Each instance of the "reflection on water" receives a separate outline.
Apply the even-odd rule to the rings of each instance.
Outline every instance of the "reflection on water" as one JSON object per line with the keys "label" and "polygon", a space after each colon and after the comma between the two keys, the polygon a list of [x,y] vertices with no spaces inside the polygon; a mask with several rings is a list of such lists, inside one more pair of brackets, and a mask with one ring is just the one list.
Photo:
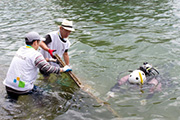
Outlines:
{"label": "reflection on water", "polygon": [[[179,53],[179,25],[180,21],[179,8],[179,0],[172,1],[168,0],[95,0],[59,0],[53,0],[47,1],[41,0],[29,1],[31,0],[21,1],[1,0],[0,3],[0,62],[0,70],[1,82],[4,79],[12,58],[18,48],[24,44],[23,40],[26,33],[30,31],[36,31],[44,36],[49,32],[57,29],[63,18],[66,18],[74,21],[76,31],[71,34],[69,38],[72,44],[71,48],[69,51],[71,64],[74,72],[82,82],[92,87],[92,92],[95,96],[100,98],[105,101],[106,99],[106,94],[109,90],[117,81],[117,77],[120,72],[130,69],[136,69],[139,64],[147,61],[152,64],[159,67],[165,82],[165,86],[162,92],[157,93],[150,99],[145,100],[147,93],[142,93],[138,91],[128,91],[123,94],[118,93],[116,97],[107,101],[111,106],[123,119],[179,119],[179,113],[173,111],[179,111],[180,100],[179,97],[179,81],[180,75],[178,74],[180,70]],[[10,103],[5,97],[6,95],[4,87],[1,83],[0,106],[0,119],[68,119],[117,119],[114,115],[85,92],[76,88],[74,84],[65,75],[59,76],[54,76],[47,81],[43,81],[40,76],[35,84],[49,91],[41,96],[21,96],[16,103]]]}

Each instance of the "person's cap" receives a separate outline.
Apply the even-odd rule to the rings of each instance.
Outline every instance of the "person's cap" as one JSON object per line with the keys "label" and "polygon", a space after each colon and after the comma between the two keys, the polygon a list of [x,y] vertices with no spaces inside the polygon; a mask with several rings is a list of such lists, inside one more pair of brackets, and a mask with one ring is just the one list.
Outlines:
{"label": "person's cap", "polygon": [[64,19],[61,25],[63,28],[69,31],[75,31],[75,29],[73,27],[73,21],[71,21]]}
{"label": "person's cap", "polygon": [[30,32],[26,34],[25,37],[26,42],[32,42],[34,40],[39,40],[44,41],[46,39],[42,37],[36,32]]}

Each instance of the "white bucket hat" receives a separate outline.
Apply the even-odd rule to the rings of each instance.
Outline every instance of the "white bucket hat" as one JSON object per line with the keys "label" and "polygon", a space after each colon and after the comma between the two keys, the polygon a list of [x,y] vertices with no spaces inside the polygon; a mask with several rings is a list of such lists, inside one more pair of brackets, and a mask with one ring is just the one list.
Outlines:
{"label": "white bucket hat", "polygon": [[63,28],[69,31],[75,31],[75,29],[73,27],[73,21],[69,21],[65,19],[64,19],[61,25]]}

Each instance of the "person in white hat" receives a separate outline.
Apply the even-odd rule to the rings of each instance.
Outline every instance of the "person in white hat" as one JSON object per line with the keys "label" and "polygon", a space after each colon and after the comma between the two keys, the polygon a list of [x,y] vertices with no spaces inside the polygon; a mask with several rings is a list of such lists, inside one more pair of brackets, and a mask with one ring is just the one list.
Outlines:
{"label": "person in white hat", "polygon": [[[68,50],[70,47],[70,40],[69,42],[68,37],[72,31],[76,31],[75,30],[73,27],[73,22],[68,20],[64,19],[62,22],[61,26],[60,26],[58,31],[54,31],[49,33],[45,36],[46,40],[42,42],[41,43],[40,45],[42,49],[41,49],[40,53],[41,52],[45,58],[55,58],[54,55],[54,54],[58,54],[61,57],[63,57],[66,65],[70,65],[69,60]],[[44,76],[49,76],[49,74],[41,71],[41,74],[42,72]],[[49,63],[52,64],[50,65],[57,66],[57,64],[52,62],[53,63]]]}
{"label": "person in white hat", "polygon": [[26,45],[19,48],[14,57],[13,58],[8,71],[5,79],[3,82],[4,86],[5,85],[7,93],[10,97],[18,97],[19,95],[33,93],[31,92],[35,91],[36,87],[34,84],[38,74],[38,69],[41,69],[42,71],[46,71],[46,72],[59,74],[61,72],[66,72],[71,70],[70,68],[66,67],[63,68],[52,66],[45,60],[41,53],[37,51],[38,48],[41,40],[45,40],[36,32],[29,32],[25,37],[25,41]]}

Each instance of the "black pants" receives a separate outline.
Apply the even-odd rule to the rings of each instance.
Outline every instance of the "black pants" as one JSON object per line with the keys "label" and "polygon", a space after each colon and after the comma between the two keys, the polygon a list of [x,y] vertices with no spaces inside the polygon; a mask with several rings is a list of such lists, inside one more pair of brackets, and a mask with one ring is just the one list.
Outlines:
{"label": "black pants", "polygon": [[15,101],[19,99],[17,98],[21,95],[36,94],[42,94],[43,91],[44,90],[34,85],[33,89],[29,91],[18,91],[13,89],[6,86],[7,98],[11,100],[11,101]]}

